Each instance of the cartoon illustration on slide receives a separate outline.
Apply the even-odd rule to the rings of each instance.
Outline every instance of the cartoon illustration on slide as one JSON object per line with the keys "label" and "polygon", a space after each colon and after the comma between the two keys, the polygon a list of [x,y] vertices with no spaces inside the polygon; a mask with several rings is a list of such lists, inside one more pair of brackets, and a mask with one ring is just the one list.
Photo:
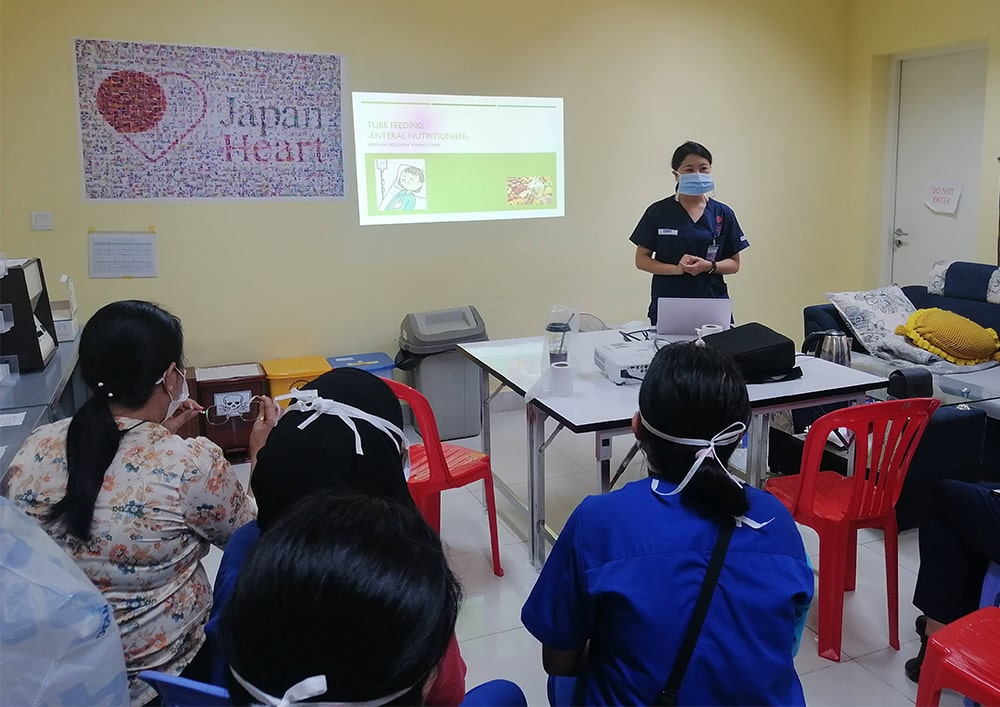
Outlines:
{"label": "cartoon illustration on slide", "polygon": [[[425,167],[424,160],[376,160],[376,166],[380,174],[380,192],[379,211],[409,211],[426,209],[426,194]],[[392,184],[387,188],[384,182],[384,172],[396,170],[396,177]]]}

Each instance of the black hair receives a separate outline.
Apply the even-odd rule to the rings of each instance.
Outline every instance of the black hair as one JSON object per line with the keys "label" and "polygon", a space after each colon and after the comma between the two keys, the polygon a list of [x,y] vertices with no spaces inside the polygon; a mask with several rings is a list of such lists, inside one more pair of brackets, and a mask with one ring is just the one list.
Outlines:
{"label": "black hair", "polygon": [[672,169],[676,171],[687,156],[694,154],[707,160],[711,165],[713,160],[712,156],[709,150],[698,142],[688,141],[677,147],[674,152],[671,161]]}
{"label": "black hair", "polygon": [[[453,635],[462,589],[448,566],[440,540],[415,509],[384,498],[339,495],[333,490],[324,490],[286,512],[258,542],[248,558],[221,619],[222,643],[231,668],[252,686],[279,698],[288,688],[306,678],[323,674],[327,681],[327,691],[309,701],[366,702],[404,689],[408,692],[387,704],[422,704],[422,688],[443,656]],[[228,678],[233,704],[247,704],[254,701],[232,675]]]}
{"label": "black hair", "polygon": [[96,312],[85,325],[80,337],[79,362],[84,381],[91,387],[92,395],[73,416],[68,429],[66,446],[67,484],[65,496],[52,507],[47,517],[48,522],[63,521],[69,534],[83,541],[89,540],[94,508],[106,471],[116,455],[122,435],[108,404],[113,402],[127,409],[137,409],[145,405],[153,394],[155,383],[172,363],[181,365],[183,358],[183,333],[179,319],[153,303],[134,300],[112,302]]}
{"label": "black hair", "polygon": [[[708,440],[734,422],[748,423],[751,411],[746,385],[739,370],[731,359],[712,348],[691,343],[677,343],[666,346],[657,353],[646,373],[639,394],[639,413],[655,429],[673,436]],[[718,461],[706,457],[699,469],[682,491],[681,498],[709,510],[726,515],[743,515],[749,508],[745,489],[728,478],[724,466],[739,441],[716,446]],[[640,423],[637,435],[651,468],[650,473],[676,483],[681,481],[693,463],[698,448],[674,443],[654,435]]]}
{"label": "black hair", "polygon": [[[257,457],[251,484],[258,506],[257,522],[263,533],[288,509],[297,506],[302,499],[323,488],[333,488],[344,494],[358,494],[390,498],[406,505],[415,506],[403,473],[403,460],[399,445],[402,441],[379,430],[364,420],[353,420],[361,437],[363,454],[357,454],[355,433],[336,415],[322,414],[302,429],[298,426],[313,414],[292,410],[282,415]],[[404,424],[400,403],[392,389],[379,377],[358,368],[337,368],[322,375],[304,386],[303,390],[316,390],[319,396],[351,406],[383,419],[402,429]]]}

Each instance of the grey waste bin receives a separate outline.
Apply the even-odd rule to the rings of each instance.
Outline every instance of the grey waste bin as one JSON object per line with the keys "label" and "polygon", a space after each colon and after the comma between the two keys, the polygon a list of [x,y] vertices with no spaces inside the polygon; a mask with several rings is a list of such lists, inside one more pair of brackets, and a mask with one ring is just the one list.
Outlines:
{"label": "grey waste bin", "polygon": [[400,352],[396,360],[398,368],[413,371],[415,387],[428,399],[436,419],[441,439],[445,440],[474,436],[481,431],[481,400],[479,382],[479,369],[456,349],[458,343],[487,340],[485,324],[475,307],[470,305],[458,308],[407,314],[401,323],[399,340]]}

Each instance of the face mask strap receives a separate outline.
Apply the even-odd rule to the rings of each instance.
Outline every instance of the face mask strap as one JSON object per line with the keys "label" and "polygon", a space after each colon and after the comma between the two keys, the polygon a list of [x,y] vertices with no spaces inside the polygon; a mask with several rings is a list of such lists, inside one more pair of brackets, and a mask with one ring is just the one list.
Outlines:
{"label": "face mask strap", "polygon": [[[743,422],[734,422],[715,435],[711,440],[675,437],[662,432],[651,425],[640,413],[640,419],[643,427],[656,436],[669,441],[686,446],[704,447],[696,455],[695,461],[682,480],[673,491],[661,492],[659,488],[659,479],[653,479],[651,488],[655,494],[663,496],[674,496],[681,492],[690,481],[700,468],[705,458],[710,457],[717,459],[715,444],[730,444],[740,439],[747,428]],[[747,526],[756,530],[764,527],[774,520],[773,518],[763,522],[756,521],[744,515],[734,516],[737,527]],[[723,464],[727,475],[735,484],[742,487],[744,483],[728,471]]]}
{"label": "face mask strap", "polygon": [[[684,446],[701,448],[695,455],[695,460],[684,477],[674,490],[663,495],[672,496],[680,493],[695,475],[707,457],[718,459],[714,446],[730,444],[739,440],[746,430],[746,425],[742,422],[733,422],[716,434],[709,440],[678,437],[662,432],[649,423],[640,411],[640,421],[643,427],[652,434],[660,438]],[[742,482],[722,466],[727,475],[736,485],[742,486]]]}
{"label": "face mask strap", "polygon": [[273,707],[287,707],[292,704],[326,692],[327,685],[325,676],[313,676],[305,679],[288,688],[280,699],[266,693],[250,683],[238,674],[236,670],[230,667],[230,671],[239,684],[255,699],[266,705]]}
{"label": "face mask strap", "polygon": [[[280,699],[266,693],[251,684],[230,667],[230,671],[239,684],[255,699],[270,707],[289,707],[315,696],[322,694],[327,691],[327,681],[325,676],[319,675],[307,678],[290,687]],[[411,690],[412,686],[398,691],[386,696],[367,701],[355,702],[329,702],[311,703],[330,707],[380,707],[402,696]]]}
{"label": "face mask strap", "polygon": [[[169,365],[168,368],[160,377],[160,378],[154,381],[154,385],[163,384],[165,381],[166,376],[170,371]],[[182,378],[186,378],[185,370],[175,364],[170,364],[174,366],[174,370],[181,374]]]}
{"label": "face mask strap", "polygon": [[274,397],[275,401],[294,399],[287,409],[292,411],[311,412],[312,414],[298,425],[298,429],[303,429],[324,414],[333,415],[340,418],[354,434],[356,454],[363,456],[364,452],[360,433],[354,421],[356,419],[367,422],[390,438],[396,446],[397,451],[406,456],[408,451],[409,443],[402,429],[382,418],[355,407],[337,401],[319,397],[316,390],[295,390],[285,395]]}
{"label": "face mask strap", "polygon": [[[159,379],[153,383],[156,385],[162,384],[170,399],[163,422],[172,417],[182,403],[190,397],[185,370],[174,364],[173,370],[180,374],[182,379],[182,384],[179,396],[175,398],[173,393],[165,386],[165,379],[170,370],[169,367]],[[110,392],[107,397],[113,397]]]}

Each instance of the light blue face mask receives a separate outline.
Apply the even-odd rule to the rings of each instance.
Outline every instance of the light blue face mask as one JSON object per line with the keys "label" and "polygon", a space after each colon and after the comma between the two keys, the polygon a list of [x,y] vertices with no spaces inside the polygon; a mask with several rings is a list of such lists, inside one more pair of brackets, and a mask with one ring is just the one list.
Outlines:
{"label": "light blue face mask", "polygon": [[678,194],[691,195],[702,195],[715,190],[714,183],[711,173],[704,173],[697,172],[693,173],[679,173]]}

